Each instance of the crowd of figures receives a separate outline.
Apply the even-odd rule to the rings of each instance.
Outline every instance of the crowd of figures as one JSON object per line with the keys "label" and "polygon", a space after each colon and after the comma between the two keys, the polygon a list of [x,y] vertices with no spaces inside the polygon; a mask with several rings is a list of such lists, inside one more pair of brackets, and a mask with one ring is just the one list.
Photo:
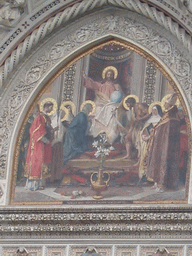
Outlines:
{"label": "crowd of figures", "polygon": [[[26,125],[21,142],[17,176],[18,181],[24,175],[27,179],[25,188],[33,191],[44,188],[47,178],[51,182],[57,180],[61,180],[63,171],[67,165],[68,161],[82,155],[87,151],[94,150],[90,143],[98,139],[101,134],[105,134],[108,145],[113,145],[114,149],[119,144],[123,145],[125,154],[120,156],[123,160],[127,159],[127,163],[132,159],[136,159],[135,167],[138,172],[138,176],[140,180],[140,185],[145,179],[153,183],[155,189],[159,192],[169,189],[177,189],[180,184],[184,184],[186,175],[188,152],[188,144],[187,127],[185,121],[184,111],[181,106],[177,106],[178,99],[176,93],[171,94],[164,97],[161,102],[154,102],[149,106],[145,103],[140,103],[136,95],[127,95],[121,90],[121,86],[114,82],[118,74],[115,67],[109,66],[103,70],[103,83],[95,82],[83,73],[84,85],[87,89],[94,92],[94,99],[85,101],[81,106],[78,114],[74,116],[75,105],[71,102],[65,102],[58,108],[56,101],[51,98],[47,98],[42,101],[40,105],[36,106]],[[126,174],[120,178],[126,180]]]}
{"label": "crowd of figures", "polygon": [[[34,191],[45,188],[46,183],[44,182],[48,179],[53,182],[55,180],[61,179],[62,173],[62,166],[65,166],[67,161],[83,153],[88,150],[86,133],[88,125],[88,116],[93,108],[93,104],[91,101],[87,101],[82,104],[81,111],[74,117],[72,110],[73,102],[64,102],[67,103],[68,108],[65,107],[55,115],[50,115],[55,113],[54,109],[57,105],[54,99],[48,98],[42,101],[39,110],[39,105],[36,106],[34,111],[28,120],[24,133],[20,149],[20,158],[18,164],[20,172],[16,173],[19,180],[23,174],[27,179],[25,188],[29,190]],[[56,122],[58,126],[54,126]],[[22,160],[25,159],[25,162]]]}

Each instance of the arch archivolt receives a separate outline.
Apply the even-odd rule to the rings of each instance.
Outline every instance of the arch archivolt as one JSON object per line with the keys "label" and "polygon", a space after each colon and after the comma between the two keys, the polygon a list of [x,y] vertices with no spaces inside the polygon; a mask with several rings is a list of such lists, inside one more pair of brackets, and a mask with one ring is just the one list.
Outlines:
{"label": "arch archivolt", "polygon": [[[7,192],[13,168],[13,163],[14,149],[16,145],[17,138],[22,121],[32,103],[42,89],[54,74],[58,73],[61,68],[65,66],[70,65],[84,54],[100,44],[113,39],[123,42],[130,48],[135,50],[142,55],[151,60],[160,68],[171,82],[176,85],[176,89],[180,92],[180,97],[184,99],[189,116],[192,116],[192,85],[191,68],[192,60],[190,54],[187,50],[179,50],[183,47],[173,36],[161,27],[147,19],[134,13],[122,10],[112,8],[107,10],[107,16],[105,10],[92,14],[65,27],[57,31],[42,43],[26,57],[8,81],[6,88],[6,92],[2,95],[0,103],[0,138],[1,142],[0,147],[0,178],[2,183],[7,185]],[[6,196],[8,199],[8,194],[4,193],[4,199],[1,204],[6,203]]]}
{"label": "arch archivolt", "polygon": [[[21,42],[14,43],[19,45],[13,50],[10,56],[6,58],[4,64],[0,68],[0,88],[5,86],[7,78],[22,59],[25,58],[26,54],[30,52],[33,47],[38,45],[46,36],[51,34],[54,30],[58,28],[62,25],[66,24],[72,20],[86,14],[88,12],[93,11],[97,11],[97,8],[117,7],[132,11],[144,16],[150,19],[164,28],[177,38],[177,40],[183,44],[183,47],[190,51],[192,50],[192,45],[190,25],[186,30],[186,20],[183,24],[183,18],[187,20],[189,25],[191,22],[182,10],[173,8],[170,4],[166,4],[165,8],[167,15],[160,11],[146,2],[144,3],[139,0],[84,0],[79,2],[75,2],[70,7],[64,8],[64,10],[49,18],[39,26],[39,24],[33,24],[38,27],[31,32],[27,30],[26,34]],[[178,20],[180,22],[181,26],[173,20]],[[174,9],[176,13],[169,12]],[[18,27],[18,30],[21,31],[21,27]],[[31,33],[28,36],[27,33]],[[22,40],[18,38],[17,40]],[[49,14],[51,15],[51,11]]]}

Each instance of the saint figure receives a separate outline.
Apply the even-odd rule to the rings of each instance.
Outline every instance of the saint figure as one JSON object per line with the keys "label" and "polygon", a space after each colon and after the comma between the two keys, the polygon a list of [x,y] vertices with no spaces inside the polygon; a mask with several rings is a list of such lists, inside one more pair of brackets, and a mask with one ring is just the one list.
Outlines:
{"label": "saint figure", "polygon": [[179,163],[180,141],[180,124],[178,116],[178,110],[175,104],[177,99],[176,93],[172,94],[166,101],[164,106],[166,111],[162,117],[160,121],[154,128],[153,133],[149,142],[149,146],[147,158],[147,177],[154,181],[156,185],[159,192],[163,192],[165,188],[166,189],[177,189],[179,184]]}
{"label": "saint figure", "polygon": [[96,108],[93,114],[92,125],[90,129],[90,133],[95,139],[98,135],[102,133],[106,133],[108,142],[112,145],[119,135],[120,132],[119,127],[121,127],[119,120],[119,109],[123,95],[121,88],[119,84],[115,83],[115,79],[117,78],[118,72],[116,68],[112,66],[104,68],[102,75],[104,82],[102,83],[96,82],[91,79],[83,74],[84,80],[84,86],[89,89],[93,90],[95,93],[95,98],[94,103],[95,101]]}
{"label": "saint figure", "polygon": [[53,110],[53,106],[56,108],[57,103],[53,99],[49,98],[42,101],[40,107],[41,112],[37,116],[34,120],[29,130],[30,138],[25,167],[25,177],[27,177],[26,187],[25,188],[30,190],[35,191],[39,189],[43,189],[45,185],[45,179],[50,177],[51,153],[51,143],[54,137],[54,131],[51,125],[51,120],[49,115]]}
{"label": "saint figure", "polygon": [[89,114],[93,111],[94,102],[90,101],[86,101],[81,105],[83,105],[81,108],[81,112],[76,115],[70,123],[66,132],[65,135],[63,150],[63,162],[64,166],[66,164],[68,160],[72,159],[82,154],[87,150],[88,150],[87,139],[88,119]]}
{"label": "saint figure", "polygon": [[128,110],[127,114],[128,122],[125,133],[126,132],[125,138],[124,138],[126,150],[126,155],[124,158],[130,159],[133,158],[138,158],[140,157],[141,147],[140,134],[142,129],[143,129],[145,121],[149,118],[148,109],[148,105],[145,103],[139,103],[138,101],[138,97],[135,95],[129,95],[123,100],[123,105],[126,110]]}
{"label": "saint figure", "polygon": [[143,177],[147,178],[146,177],[145,175],[146,175],[147,168],[145,160],[148,148],[148,143],[150,139],[150,137],[153,132],[153,130],[155,127],[159,122],[160,121],[163,114],[161,106],[161,102],[153,102],[149,107],[149,113],[150,113],[149,117],[146,121],[140,135],[141,144],[141,148],[139,168],[139,177],[141,182]]}
{"label": "saint figure", "polygon": [[62,176],[63,158],[63,143],[65,134],[68,126],[74,117],[75,106],[73,102],[69,101],[66,101],[61,104],[60,109],[52,121],[52,126],[58,127],[58,129],[54,134],[54,138],[52,142],[52,152],[51,169],[51,173],[50,182],[53,182],[57,180],[60,180]]}

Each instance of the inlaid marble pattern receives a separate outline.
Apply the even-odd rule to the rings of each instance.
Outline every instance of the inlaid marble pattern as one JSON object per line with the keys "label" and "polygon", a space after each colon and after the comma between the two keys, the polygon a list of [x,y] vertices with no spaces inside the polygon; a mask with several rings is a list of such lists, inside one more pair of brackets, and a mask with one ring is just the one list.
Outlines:
{"label": "inlaid marble pattern", "polygon": [[66,253],[66,247],[58,246],[48,246],[46,247],[46,251],[45,255],[48,256],[64,256],[68,255]]}
{"label": "inlaid marble pattern", "polygon": [[[165,251],[169,253],[167,255],[174,256],[184,256],[184,247],[182,246],[178,246],[162,245],[157,245],[155,246],[143,246],[141,247],[139,255],[142,256],[155,256],[160,254],[155,253],[159,250],[161,252]],[[161,255],[166,255],[166,254],[165,253]]]}
{"label": "inlaid marble pattern", "polygon": [[[84,246],[71,246],[69,251],[69,255],[72,256],[76,256],[89,255],[88,253],[86,254],[87,251],[95,251],[100,254],[98,255],[100,256],[111,256],[112,254],[112,246],[99,246],[101,245],[89,246],[91,245],[87,246],[86,245]],[[91,253],[90,256],[92,255]]]}
{"label": "inlaid marble pattern", "polygon": [[186,256],[192,256],[192,246],[189,246],[187,249],[187,251]]}
{"label": "inlaid marble pattern", "polygon": [[137,256],[137,247],[135,246],[116,246],[115,248],[115,252],[114,256]]}
{"label": "inlaid marble pattern", "polygon": [[[7,246],[2,248],[2,256],[18,256],[16,255],[21,256],[19,255],[26,256],[42,256],[42,248],[40,247],[34,247],[22,246],[12,247],[14,246],[10,247]],[[24,251],[28,253],[28,255],[25,255],[27,254],[21,251]],[[18,252],[19,249],[21,252],[20,254],[16,252]],[[53,255],[56,256],[60,256],[58,255]]]}

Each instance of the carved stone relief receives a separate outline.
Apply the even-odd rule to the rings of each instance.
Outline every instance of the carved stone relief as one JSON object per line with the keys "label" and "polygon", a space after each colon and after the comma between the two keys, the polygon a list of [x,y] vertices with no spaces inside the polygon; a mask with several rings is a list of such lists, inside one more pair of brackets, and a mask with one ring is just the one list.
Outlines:
{"label": "carved stone relief", "polygon": [[[8,40],[4,41],[0,49],[0,53],[3,59],[7,53],[7,47],[13,43],[16,45],[23,35],[31,30],[31,26],[39,26],[38,23],[44,13],[48,15],[52,13],[52,8],[58,10],[68,4],[74,2],[74,4],[60,12],[56,14],[56,16],[50,18],[44,23],[36,29],[20,43],[18,47],[12,52],[10,57],[6,60],[6,65],[2,65],[0,72],[0,88],[4,83],[8,75],[12,72],[13,68],[17,65],[18,61],[22,59],[32,46],[36,45],[47,35],[56,29],[59,25],[64,24],[69,20],[80,15],[86,14],[87,11],[95,9],[98,7],[109,5],[129,10],[134,11],[147,17],[158,23],[158,24],[166,29],[172,34],[181,42],[182,42],[185,48],[191,50],[191,37],[188,33],[191,29],[192,19],[192,15],[186,15],[185,11],[182,10],[183,4],[181,4],[180,0],[174,1],[154,0],[154,7],[151,7],[149,0],[149,6],[147,1],[143,2],[138,0],[131,0],[123,2],[119,0],[85,0],[77,3],[73,0],[63,1],[66,3],[63,3],[59,0],[53,0],[51,4],[46,5],[41,9],[28,17],[29,21],[23,19],[23,24],[20,24],[10,36]],[[158,11],[158,5],[161,9],[165,9],[165,13]],[[174,20],[179,20],[182,29]],[[27,9],[31,9],[30,5],[32,1],[30,3]]]}
{"label": "carved stone relief", "polygon": [[68,255],[66,253],[66,247],[56,246],[47,246],[46,249],[46,256],[64,256]]}
{"label": "carved stone relief", "polygon": [[137,254],[137,247],[135,246],[116,246],[115,249],[115,256],[136,256]]}
{"label": "carved stone relief", "polygon": [[181,2],[186,8],[191,14],[192,12],[192,4],[190,0],[180,0]]}
{"label": "carved stone relief", "polygon": [[13,247],[7,247],[3,248],[3,256],[41,256],[42,249],[37,247],[36,248],[34,247],[29,247],[23,248],[25,247],[21,248],[15,247],[11,246]]}
{"label": "carved stone relief", "polygon": [[68,253],[72,256],[110,256],[112,253],[112,247],[110,246],[94,246],[96,247],[90,246],[72,246],[70,249],[70,253]]}
{"label": "carved stone relief", "polygon": [[11,165],[8,170],[8,161],[11,161],[13,154],[8,155],[10,145],[12,149],[16,144],[9,145],[11,140],[15,135],[12,130],[17,126],[17,132],[20,127],[18,124],[22,121],[18,119],[20,114],[22,114],[27,105],[29,108],[30,103],[40,88],[41,81],[53,73],[59,70],[61,64],[63,65],[67,57],[69,61],[71,53],[77,56],[78,49],[83,47],[87,48],[89,43],[106,37],[106,35],[117,37],[138,45],[142,49],[139,54],[145,54],[148,59],[150,54],[154,56],[171,74],[182,93],[185,98],[188,109],[192,107],[192,94],[191,61],[186,51],[180,52],[178,45],[174,44],[174,39],[167,35],[164,30],[163,37],[159,32],[159,27],[155,29],[155,25],[151,26],[150,21],[144,21],[130,13],[119,11],[113,9],[107,12],[110,13],[106,16],[105,12],[95,15],[89,16],[89,23],[83,19],[78,22],[78,27],[74,24],[60,31],[50,38],[35,51],[17,71],[7,85],[7,92],[3,96],[0,105],[0,124],[1,132],[0,137],[1,145],[0,150],[1,154],[0,159],[0,165],[1,169],[0,174],[1,179],[7,178],[7,173],[11,171]]}
{"label": "carved stone relief", "polygon": [[142,256],[191,256],[191,245],[173,245],[169,244],[153,245],[148,244],[144,245],[132,245],[127,242],[126,244],[110,243],[104,245],[94,244],[87,245],[77,244],[71,245],[73,244],[67,244],[65,247],[60,244],[61,243],[49,246],[42,243],[38,248],[35,244],[18,247],[14,246],[2,246],[2,256],[62,256],[137,256],[135,255]]}
{"label": "carved stone relief", "polygon": [[159,255],[168,256],[180,256],[184,255],[184,250],[183,246],[164,246],[160,245],[162,246],[142,246],[141,249],[141,256],[161,256]]}
{"label": "carved stone relief", "polygon": [[24,7],[26,6],[26,0],[13,0],[15,1],[2,0],[0,4],[0,24],[3,25],[8,26],[12,26],[20,19],[21,15],[24,11]]}

